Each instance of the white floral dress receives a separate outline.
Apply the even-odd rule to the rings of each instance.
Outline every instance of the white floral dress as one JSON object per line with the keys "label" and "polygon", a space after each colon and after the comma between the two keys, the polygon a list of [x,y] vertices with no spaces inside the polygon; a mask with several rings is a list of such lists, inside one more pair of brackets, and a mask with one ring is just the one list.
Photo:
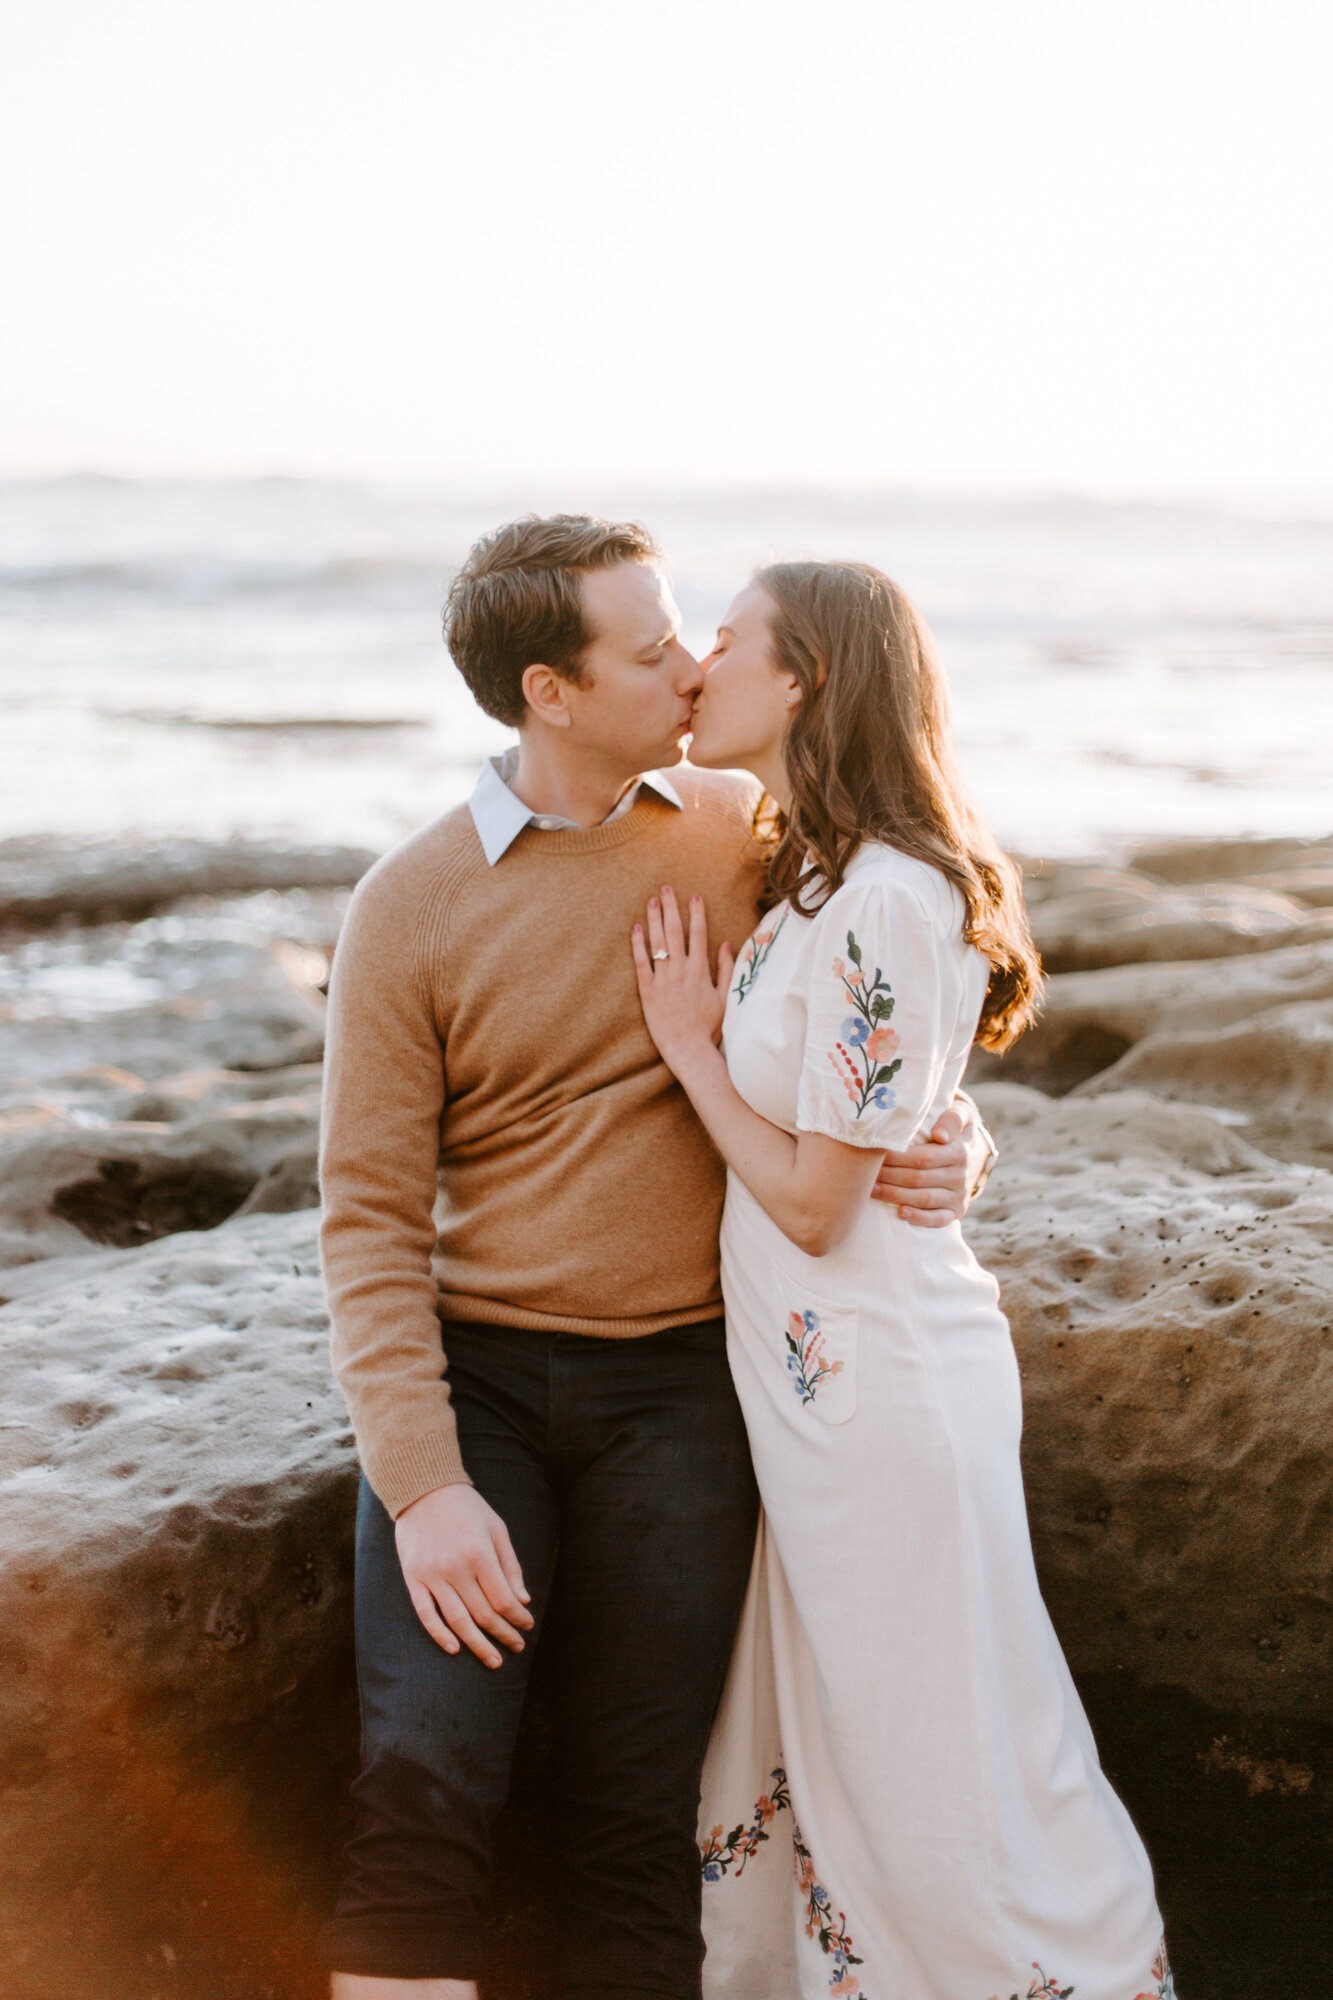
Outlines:
{"label": "white floral dress", "polygon": [[[1021,1412],[1017,1366],[995,1281],[974,1260],[958,1227],[918,1229],[871,1203],[845,1242],[823,1259],[798,1251],[731,1175],[721,1243],[730,1357],[749,1432],[765,1511],[746,1608],[705,1771],[701,1821],[707,2000],[1171,2000],[1150,1863],[1107,1779],[1036,1583],[1019,1464]],[[854,858],[842,887],[811,920],[781,905],[742,950],[727,1006],[724,1051],[743,1097],[774,1125],[875,1149],[903,1146],[947,1106],[962,1076],[986,988],[987,964],[962,938],[962,899],[938,872],[885,846],[866,844]]]}

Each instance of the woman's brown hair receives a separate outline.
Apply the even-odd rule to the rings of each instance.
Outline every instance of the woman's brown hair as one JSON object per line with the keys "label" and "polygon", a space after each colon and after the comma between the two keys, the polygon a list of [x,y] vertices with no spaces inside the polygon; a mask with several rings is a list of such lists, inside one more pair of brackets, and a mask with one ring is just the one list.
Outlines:
{"label": "woman's brown hair", "polygon": [[757,830],[768,833],[773,894],[809,916],[840,886],[854,851],[865,840],[881,841],[936,868],[958,887],[965,903],[964,937],[989,959],[992,974],[975,1039],[989,1050],[1006,1048],[1029,1022],[1041,994],[1041,976],[1015,869],[971,809],[953,759],[946,684],[929,628],[909,598],[884,574],[866,563],[809,561],[774,564],[759,571],[755,580],[775,604],[771,635],[778,664],[796,677],[802,695],[784,739],[784,761],[793,799],[785,816],[761,805]]}

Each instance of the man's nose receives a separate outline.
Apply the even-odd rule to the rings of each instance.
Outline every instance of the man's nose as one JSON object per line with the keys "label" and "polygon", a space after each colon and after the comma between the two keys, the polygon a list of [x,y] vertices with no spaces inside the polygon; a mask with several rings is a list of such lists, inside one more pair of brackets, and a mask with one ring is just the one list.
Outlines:
{"label": "man's nose", "polygon": [[704,675],[702,666],[680,641],[675,641],[674,647],[675,683],[678,693],[692,698],[698,694],[703,685]]}

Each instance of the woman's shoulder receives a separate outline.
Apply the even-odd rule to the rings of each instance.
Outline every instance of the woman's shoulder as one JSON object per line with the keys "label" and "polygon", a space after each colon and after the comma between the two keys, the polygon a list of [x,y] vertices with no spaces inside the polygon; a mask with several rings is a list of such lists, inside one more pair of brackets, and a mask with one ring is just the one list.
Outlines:
{"label": "woman's shoulder", "polygon": [[847,866],[843,883],[823,908],[830,912],[880,906],[890,914],[894,905],[912,904],[930,924],[951,931],[957,927],[961,916],[961,896],[939,869],[888,844],[864,841]]}

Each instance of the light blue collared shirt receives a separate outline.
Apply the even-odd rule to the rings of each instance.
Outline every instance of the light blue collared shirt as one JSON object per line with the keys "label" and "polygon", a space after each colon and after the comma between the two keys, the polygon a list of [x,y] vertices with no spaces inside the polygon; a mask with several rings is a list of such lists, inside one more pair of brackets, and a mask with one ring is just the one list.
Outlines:
{"label": "light blue collared shirt", "polygon": [[[494,866],[528,824],[544,831],[571,829],[583,831],[575,822],[556,815],[540,815],[521,801],[510,786],[518,761],[518,747],[512,747],[501,756],[488,759],[483,764],[468,805],[488,863]],[[650,772],[631,785],[602,824],[609,824],[631,810],[646,785],[671,806],[684,809],[678,792],[660,772]]]}

